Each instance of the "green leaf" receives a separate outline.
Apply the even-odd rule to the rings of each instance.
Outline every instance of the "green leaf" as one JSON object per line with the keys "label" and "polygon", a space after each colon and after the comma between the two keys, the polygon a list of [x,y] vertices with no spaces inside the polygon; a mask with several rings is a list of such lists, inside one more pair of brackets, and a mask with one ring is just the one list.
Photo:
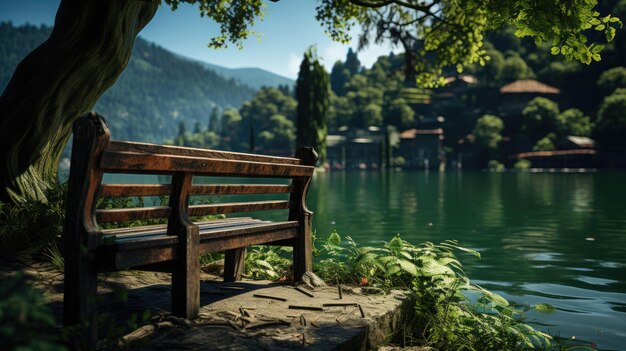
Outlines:
{"label": "green leaf", "polygon": [[397,236],[387,243],[387,248],[393,252],[400,252],[404,245],[403,244],[402,239],[398,236]]}
{"label": "green leaf", "polygon": [[547,304],[541,303],[543,304],[538,304],[534,306],[534,310],[538,312],[547,313],[551,313],[556,311],[556,309],[553,305]]}
{"label": "green leaf", "polygon": [[607,41],[609,42],[613,40],[615,36],[616,31],[615,28],[611,27],[609,27],[605,32],[605,36]]}
{"label": "green leaf", "polygon": [[416,276],[418,272],[417,266],[413,263],[407,260],[402,259],[398,259],[398,263],[402,270],[414,276]]}
{"label": "green leaf", "polygon": [[341,238],[339,234],[335,231],[333,231],[329,236],[326,242],[328,244],[335,246],[339,246],[341,243]]}

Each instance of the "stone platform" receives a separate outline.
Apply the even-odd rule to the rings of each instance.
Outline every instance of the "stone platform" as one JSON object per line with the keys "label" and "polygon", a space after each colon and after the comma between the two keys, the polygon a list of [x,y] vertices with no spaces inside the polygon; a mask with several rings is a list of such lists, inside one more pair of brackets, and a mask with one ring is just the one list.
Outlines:
{"label": "stone platform", "polygon": [[[313,295],[309,296],[295,289],[292,285],[261,281],[244,281],[233,283],[223,283],[219,277],[203,273],[201,285],[201,308],[199,317],[191,321],[170,316],[170,275],[165,273],[127,271],[100,275],[98,287],[100,316],[123,329],[129,319],[143,315],[148,310],[152,318],[148,323],[124,337],[118,346],[133,350],[363,350],[376,349],[401,336],[404,328],[414,314],[413,307],[401,291],[393,291],[386,295],[364,294],[361,288],[343,286],[340,300],[337,287],[301,288]],[[46,263],[23,264],[2,261],[0,268],[0,281],[20,270],[32,278],[35,286],[44,291],[47,304],[52,310],[58,322],[62,321],[63,275]],[[99,334],[101,341],[117,343],[118,334],[106,329],[106,323],[102,323]],[[289,308],[295,306],[314,308],[313,310]],[[255,297],[255,293],[277,298]]]}
{"label": "stone platform", "polygon": [[215,281],[204,281],[201,288],[202,304],[199,317],[192,321],[183,320],[164,315],[158,316],[150,323],[125,337],[132,349],[159,350],[293,350],[301,349],[314,350],[365,350],[374,349],[393,339],[397,332],[402,330],[406,321],[413,313],[413,308],[400,291],[394,291],[386,295],[367,295],[362,293],[360,288],[343,287],[340,300],[337,287],[301,288],[313,295],[309,296],[297,290],[291,285],[275,284],[268,281],[245,281],[234,283],[223,283]]}

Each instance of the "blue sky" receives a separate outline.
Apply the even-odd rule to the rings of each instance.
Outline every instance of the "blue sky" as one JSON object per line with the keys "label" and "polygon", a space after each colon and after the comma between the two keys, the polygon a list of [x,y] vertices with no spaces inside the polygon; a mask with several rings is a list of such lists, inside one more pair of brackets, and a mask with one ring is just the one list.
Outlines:
{"label": "blue sky", "polygon": [[[330,69],[336,60],[344,59],[349,46],[334,42],[325,35],[321,26],[314,18],[316,0],[282,0],[278,3],[268,2],[265,19],[254,27],[255,31],[262,33],[261,40],[253,37],[244,43],[244,49],[240,50],[235,47],[217,50],[208,48],[207,44],[212,36],[218,33],[218,27],[208,19],[200,17],[198,10],[188,5],[181,6],[177,11],[173,12],[166,6],[161,7],[154,18],[139,35],[144,38],[181,55],[231,68],[248,67],[258,67],[291,78],[295,78],[302,55],[308,46],[315,44],[324,64]],[[0,21],[10,20],[16,25],[27,23],[52,25],[59,0],[0,0]],[[361,61],[368,68],[378,56],[388,54],[392,49],[388,46],[375,46],[358,53]],[[351,47],[356,47],[355,38]]]}

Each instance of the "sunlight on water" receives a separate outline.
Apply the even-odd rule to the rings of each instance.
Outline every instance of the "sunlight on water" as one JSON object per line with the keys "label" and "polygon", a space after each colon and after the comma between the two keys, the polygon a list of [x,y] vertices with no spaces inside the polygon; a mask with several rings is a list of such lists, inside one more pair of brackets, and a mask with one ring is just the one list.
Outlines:
{"label": "sunlight on water", "polygon": [[566,174],[506,174],[473,172],[453,173],[361,173],[316,174],[309,196],[309,206],[315,213],[314,226],[320,237],[326,237],[333,229],[362,243],[388,240],[399,232],[404,239],[415,242],[457,239],[465,246],[480,249],[482,260],[462,256],[467,274],[478,283],[501,294],[519,304],[550,303],[558,309],[553,313],[531,313],[530,320],[552,334],[568,339],[573,336],[582,345],[596,344],[600,350],[626,350],[626,189],[623,185],[626,173]]}
{"label": "sunlight on water", "polygon": [[[557,307],[554,313],[530,313],[529,320],[552,334],[583,345],[595,344],[601,350],[626,350],[626,188],[623,184],[626,173],[566,174],[526,174],[466,172],[460,173],[414,172],[398,173],[357,172],[345,173],[316,174],[309,193],[308,206],[314,213],[314,228],[321,239],[336,230],[362,244],[379,243],[399,233],[410,242],[457,240],[464,246],[478,250],[482,256],[481,261],[469,255],[461,255],[467,275],[480,285],[499,293],[520,305],[547,303]],[[167,183],[169,179],[131,178],[121,175],[106,177],[105,182],[122,183]],[[283,211],[270,211],[261,218],[279,219],[287,214]],[[236,182],[236,179],[205,178],[196,182]],[[227,197],[217,197],[211,201],[233,201]],[[279,180],[256,179],[252,182],[275,182]]]}

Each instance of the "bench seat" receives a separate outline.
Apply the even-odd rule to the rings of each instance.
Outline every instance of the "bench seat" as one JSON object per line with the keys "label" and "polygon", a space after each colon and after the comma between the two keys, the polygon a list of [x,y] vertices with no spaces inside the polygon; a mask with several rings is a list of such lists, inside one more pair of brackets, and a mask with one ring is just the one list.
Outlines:
{"label": "bench seat", "polygon": [[[148,226],[101,230],[104,244],[101,248],[99,262],[105,263],[101,268],[105,270],[118,270],[147,265],[159,262],[173,260],[177,258],[175,247],[178,243],[178,236],[167,235],[167,225],[154,225]],[[272,238],[279,240],[286,240],[296,238],[298,234],[298,221],[289,221],[275,222],[246,217],[244,218],[233,218],[194,223],[199,227],[199,242],[198,249],[200,254],[211,252],[219,252],[244,246],[267,243],[267,234],[272,234]]]}
{"label": "bench seat", "polygon": [[[104,118],[92,112],[75,121],[63,240],[65,265],[63,325],[81,328],[86,327],[81,335],[84,349],[97,349],[97,273],[130,269],[171,273],[171,311],[174,316],[192,319],[198,315],[200,304],[200,267],[201,255],[214,252],[224,252],[224,281],[231,282],[241,279],[244,273],[246,246],[263,244],[292,247],[293,278],[296,282],[307,272],[312,271],[312,212],[306,207],[306,196],[317,161],[317,154],[312,148],[300,147],[293,158],[112,140]],[[264,211],[278,211],[271,216],[278,221],[269,221],[247,217],[234,217],[212,221],[193,221],[208,216],[250,214],[257,216]],[[107,177],[114,174],[129,175],[140,181],[136,184],[108,183]],[[103,229],[110,223],[125,227],[116,229]],[[138,223],[168,223],[160,225],[131,226]],[[161,174],[171,177],[167,183],[160,183]],[[156,177],[158,184],[142,184]]]}

